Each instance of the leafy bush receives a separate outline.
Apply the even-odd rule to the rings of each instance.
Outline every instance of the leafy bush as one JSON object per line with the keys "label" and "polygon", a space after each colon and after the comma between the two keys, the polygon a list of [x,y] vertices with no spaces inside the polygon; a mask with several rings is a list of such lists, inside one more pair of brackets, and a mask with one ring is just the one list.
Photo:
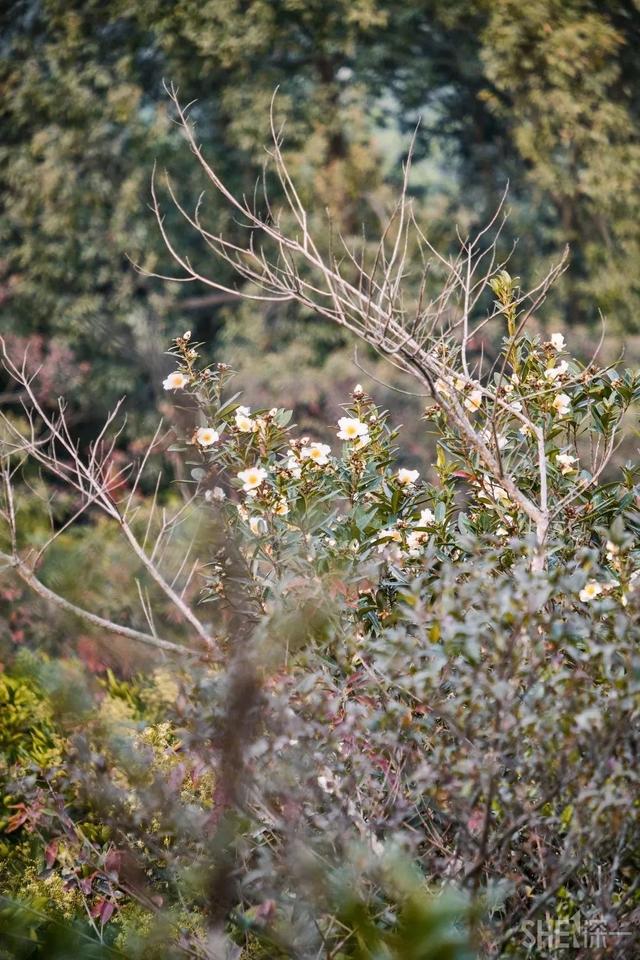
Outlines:
{"label": "leafy bush", "polygon": [[[426,407],[423,421],[437,436],[437,483],[428,483],[398,460],[396,430],[359,384],[343,410],[330,445],[297,434],[286,409],[251,410],[228,392],[230,368],[200,364],[199,348],[186,333],[171,348],[177,365],[164,384],[196,414],[180,448],[211,539],[200,599],[216,635],[205,653],[183,656],[144,679],[126,682],[109,675],[73,712],[83,725],[74,729],[61,690],[80,685],[78,667],[46,665],[35,673],[48,698],[42,706],[33,681],[7,674],[2,688],[32,719],[10,721],[4,743],[13,816],[7,837],[4,925],[31,931],[34,954],[9,937],[7,957],[45,955],[47,939],[72,915],[74,935],[127,956],[406,958],[548,955],[531,934],[532,922],[604,924],[619,956],[632,957],[637,949],[638,753],[640,566],[637,466],[608,477],[606,458],[624,413],[640,392],[638,375],[582,368],[567,354],[563,338],[507,337],[502,347],[512,371],[495,377],[502,406],[497,414],[480,387],[452,375],[436,386],[437,394],[464,409],[492,456],[504,464],[504,486],[484,469],[482,456],[438,401]],[[542,543],[520,500],[540,496],[540,476],[546,477],[549,523]],[[540,474],[540,448],[529,423],[544,436],[545,472]],[[34,749],[34,737],[46,736],[54,754]],[[494,280],[498,298],[511,282],[503,273]]]}

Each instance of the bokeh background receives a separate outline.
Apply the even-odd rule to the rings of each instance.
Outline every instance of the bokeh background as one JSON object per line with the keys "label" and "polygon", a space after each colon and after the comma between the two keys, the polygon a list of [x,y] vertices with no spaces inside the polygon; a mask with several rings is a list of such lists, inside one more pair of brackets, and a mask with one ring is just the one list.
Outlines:
{"label": "bokeh background", "polygon": [[[191,284],[173,284],[145,278],[132,269],[131,259],[152,270],[172,272],[148,204],[152,164],[169,168],[182,196],[194,199],[203,184],[172,117],[162,80],[177,84],[182,101],[197,99],[193,114],[206,153],[234,190],[251,194],[265,158],[270,99],[278,86],[277,117],[286,120],[286,154],[297,183],[322,228],[327,207],[344,236],[375,238],[398,190],[409,137],[421,116],[411,188],[418,217],[445,252],[455,240],[456,225],[463,233],[486,220],[509,183],[509,219],[503,251],[516,244],[510,269],[526,283],[536,279],[569,243],[572,264],[537,322],[560,329],[586,354],[599,337],[602,317],[606,319],[610,355],[624,345],[629,360],[638,356],[640,285],[640,110],[639,83],[640,4],[635,0],[420,0],[176,0],[82,0],[21,0],[3,5],[0,47],[2,213],[0,217],[0,328],[13,349],[29,343],[33,366],[42,366],[42,392],[51,402],[63,390],[71,402],[76,430],[87,438],[118,398],[127,394],[129,417],[122,443],[139,443],[156,422],[168,339],[188,328],[210,346],[211,356],[236,365],[249,403],[293,405],[302,426],[334,420],[336,407],[355,380],[367,379],[353,365],[353,349],[343,334],[293,305],[248,305]],[[209,197],[208,223],[233,233],[229,212]],[[370,382],[378,397],[399,415],[411,400]],[[168,218],[178,246],[188,252],[193,242],[185,224]],[[374,375],[397,385],[393,372],[364,357]],[[409,455],[420,456],[420,437],[408,436]],[[234,283],[220,265],[210,266],[217,279]],[[1,386],[3,403],[14,402],[9,386]]]}

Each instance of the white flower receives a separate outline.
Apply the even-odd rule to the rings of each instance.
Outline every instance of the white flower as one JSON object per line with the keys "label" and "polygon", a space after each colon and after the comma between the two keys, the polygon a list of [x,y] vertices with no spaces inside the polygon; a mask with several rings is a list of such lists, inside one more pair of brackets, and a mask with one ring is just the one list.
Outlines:
{"label": "white flower", "polygon": [[396,542],[402,542],[402,534],[398,529],[394,528],[385,528],[380,530],[378,534],[378,538],[383,538],[387,541],[390,540]]}
{"label": "white flower", "polygon": [[327,465],[331,451],[330,445],[319,443],[311,443],[307,446],[304,446],[301,450],[301,455],[303,459],[308,459],[318,465]]}
{"label": "white flower", "polygon": [[482,401],[482,391],[477,388],[472,390],[468,398],[465,399],[464,404],[470,411],[475,412],[480,408]]}
{"label": "white flower", "polygon": [[579,599],[583,602],[588,602],[594,599],[602,593],[603,587],[597,581],[591,580],[585,586],[579,593]]}
{"label": "white flower", "polygon": [[495,532],[497,536],[502,536],[500,537],[507,536],[508,532],[507,528],[501,525],[497,528]]}
{"label": "white flower", "polygon": [[243,485],[242,489],[246,492],[255,491],[263,483],[267,476],[267,471],[263,468],[257,466],[253,466],[237,473],[237,477],[242,481]]}
{"label": "white flower", "polygon": [[384,541],[378,545],[378,553],[383,554],[385,559],[392,562],[400,561],[401,557],[401,549],[396,545],[402,543],[402,535],[400,531],[394,528],[387,528],[379,531],[378,538],[384,538]]}
{"label": "white flower", "polygon": [[448,395],[450,391],[449,389],[449,385],[446,381],[441,378],[437,378],[434,385],[437,392],[444,396]]}
{"label": "white flower", "polygon": [[215,429],[207,427],[201,427],[196,430],[195,437],[198,444],[202,447],[208,447],[218,442],[220,434]]}
{"label": "white flower", "polygon": [[571,398],[565,393],[559,393],[554,399],[552,405],[560,417],[567,416],[570,412],[571,406],[570,408]]}
{"label": "white flower", "polygon": [[223,488],[219,486],[215,486],[212,490],[207,490],[205,493],[205,498],[208,502],[212,501],[223,502],[226,498],[226,494]]}
{"label": "white flower", "polygon": [[337,783],[331,771],[325,768],[323,774],[317,777],[317,783],[323,791],[329,794],[335,794],[337,791]]}
{"label": "white flower", "polygon": [[[488,444],[493,444],[495,441],[494,432],[488,427],[486,427],[479,433],[483,441]],[[497,446],[500,451],[504,449],[508,443],[508,439],[505,435],[497,434]]]}
{"label": "white flower", "polygon": [[556,462],[560,467],[562,474],[566,475],[570,473],[576,472],[577,468],[573,465],[578,462],[578,458],[567,454],[558,454],[556,457]]}
{"label": "white flower", "polygon": [[368,435],[368,425],[357,418],[341,417],[338,422],[339,430],[337,437],[347,441],[351,441]]}
{"label": "white flower", "polygon": [[[509,497],[507,493],[500,485],[492,483],[486,480],[485,485],[487,493],[496,501],[500,503],[507,501]],[[486,495],[483,490],[479,495],[483,499],[487,499]]]}
{"label": "white flower", "polygon": [[397,480],[400,485],[406,487],[414,485],[420,476],[419,471],[401,468],[397,472]]}
{"label": "white flower", "polygon": [[253,535],[258,537],[261,536],[267,532],[267,526],[265,520],[260,516],[256,515],[249,517],[249,526]]}
{"label": "white flower", "polygon": [[185,374],[180,371],[174,371],[167,376],[167,377],[163,382],[163,388],[166,390],[175,390],[184,388],[188,384],[188,379]]}
{"label": "white flower", "polygon": [[510,404],[511,409],[515,411],[516,412],[521,412],[523,408],[521,402],[516,400],[511,403]]}
{"label": "white flower", "polygon": [[430,508],[424,508],[421,512],[418,521],[418,526],[426,526],[435,522],[435,516]]}
{"label": "white flower", "polygon": [[614,561],[620,552],[620,547],[616,544],[609,540],[606,543],[606,556],[609,561]]}
{"label": "white flower", "polygon": [[519,432],[522,437],[528,437],[532,436],[533,432],[531,428],[528,424],[522,424],[519,428]]}
{"label": "white flower", "polygon": [[558,353],[564,350],[566,346],[564,337],[562,333],[555,333],[551,335],[549,343]]}
{"label": "white flower", "polygon": [[454,382],[454,385],[455,389],[460,391],[464,389],[466,385],[466,383],[464,379],[460,377],[457,377]]}
{"label": "white flower", "polygon": [[565,374],[568,370],[568,363],[563,360],[557,367],[551,366],[544,371],[545,378],[553,382],[557,378]]}
{"label": "white flower", "polygon": [[281,498],[274,506],[273,511],[276,515],[281,516],[286,516],[289,512],[289,506],[287,501],[285,498]]}
{"label": "white flower", "polygon": [[428,539],[428,535],[424,532],[416,531],[408,534],[407,539],[407,546],[409,555],[413,557],[420,555],[423,546]]}
{"label": "white flower", "polygon": [[250,408],[243,406],[239,406],[235,412],[235,424],[238,430],[242,432],[255,432],[258,428],[258,424],[249,416],[250,412]]}
{"label": "white flower", "polygon": [[294,451],[288,449],[287,454],[288,458],[283,467],[291,474],[294,479],[300,479],[301,475],[301,465]]}
{"label": "white flower", "polygon": [[358,382],[354,387],[352,391],[352,394],[357,397],[363,396],[364,395],[364,391],[362,385]]}

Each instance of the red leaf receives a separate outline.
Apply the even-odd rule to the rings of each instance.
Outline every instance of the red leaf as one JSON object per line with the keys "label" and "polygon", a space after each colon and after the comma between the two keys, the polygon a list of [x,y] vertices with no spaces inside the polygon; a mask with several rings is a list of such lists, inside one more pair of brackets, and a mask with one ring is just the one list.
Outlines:
{"label": "red leaf", "polygon": [[115,904],[110,901],[105,901],[102,908],[100,915],[100,919],[102,924],[108,923],[113,914],[115,910]]}
{"label": "red leaf", "polygon": [[54,863],[57,858],[58,848],[58,842],[54,840],[49,843],[45,849],[45,854],[44,852],[46,866],[50,868]]}

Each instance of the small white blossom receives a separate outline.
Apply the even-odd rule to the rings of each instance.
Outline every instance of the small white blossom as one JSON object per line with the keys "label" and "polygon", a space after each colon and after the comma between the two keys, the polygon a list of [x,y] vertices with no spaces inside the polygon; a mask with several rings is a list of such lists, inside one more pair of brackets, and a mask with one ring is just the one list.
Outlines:
{"label": "small white blossom", "polygon": [[197,443],[202,447],[208,447],[213,445],[218,442],[220,435],[215,429],[207,427],[201,427],[196,430],[195,437]]}
{"label": "small white blossom", "polygon": [[274,506],[273,511],[276,515],[281,516],[286,516],[289,512],[289,506],[287,500],[284,498],[280,498]]}
{"label": "small white blossom", "polygon": [[566,416],[570,413],[571,405],[571,398],[565,393],[558,393],[554,399],[552,405],[560,417]]}
{"label": "small white blossom", "polygon": [[400,485],[406,487],[414,485],[418,479],[420,474],[418,470],[412,470],[405,468],[400,468],[397,472],[397,480]]}
{"label": "small white blossom", "polygon": [[238,430],[242,432],[255,432],[258,428],[258,423],[249,416],[250,412],[250,408],[243,406],[239,406],[235,412],[235,424]]}
{"label": "small white blossom", "polygon": [[283,467],[291,474],[294,479],[300,479],[301,475],[301,465],[294,451],[290,450],[288,452],[288,458]]}
{"label": "small white blossom", "polygon": [[482,391],[476,388],[472,390],[468,397],[465,399],[464,404],[466,408],[473,412],[477,411],[480,407],[482,402]]}
{"label": "small white blossom", "polygon": [[606,556],[609,561],[612,561],[616,559],[620,552],[620,547],[616,544],[609,540],[606,543]]}
{"label": "small white blossom", "polygon": [[449,385],[446,381],[439,377],[435,382],[434,386],[437,392],[444,396],[448,396],[450,392]]}
{"label": "small white blossom", "polygon": [[567,454],[558,454],[556,457],[556,463],[558,464],[563,475],[566,475],[570,473],[576,472],[577,468],[573,465],[578,462],[578,458]]}
{"label": "small white blossom", "polygon": [[558,353],[564,350],[566,346],[565,339],[562,333],[555,333],[551,335],[549,343]]}
{"label": "small white blossom", "polygon": [[[486,427],[479,433],[483,441],[488,444],[493,444],[496,438],[492,429]],[[497,446],[500,451],[504,449],[508,442],[508,437],[497,433]]]}
{"label": "small white blossom", "polygon": [[249,526],[253,535],[258,537],[264,535],[267,531],[267,525],[264,519],[260,516],[254,515],[249,518]]}
{"label": "small white blossom", "polygon": [[499,485],[485,480],[485,485],[486,491],[481,491],[479,495],[481,499],[487,499],[487,494],[492,498],[499,503],[503,503],[509,499],[507,492]]}
{"label": "small white blossom", "polygon": [[588,602],[596,598],[602,593],[603,587],[597,581],[591,580],[585,586],[579,593],[579,599],[583,602]]}
{"label": "small white blossom", "polygon": [[426,526],[431,524],[435,522],[435,516],[430,508],[424,508],[421,512],[418,521],[418,526]]}
{"label": "small white blossom", "polygon": [[326,465],[329,461],[329,457],[331,453],[331,449],[329,445],[320,443],[310,443],[309,445],[305,446],[301,449],[301,455],[303,459],[309,459],[317,465]]}
{"label": "small white blossom", "polygon": [[515,411],[516,412],[522,412],[523,407],[521,402],[516,400],[511,403],[510,404],[511,409]]}
{"label": "small white blossom", "polygon": [[394,528],[384,528],[379,531],[378,536],[379,538],[383,538],[387,541],[390,540],[394,542],[402,542],[402,534],[398,529]]}
{"label": "small white blossom", "polygon": [[564,360],[557,366],[551,366],[544,371],[544,375],[547,380],[554,381],[568,372],[568,363]]}
{"label": "small white blossom", "polygon": [[338,422],[339,430],[337,434],[338,438],[348,441],[357,440],[357,439],[368,435],[369,428],[366,423],[356,418],[341,417]]}
{"label": "small white blossom", "polygon": [[409,555],[413,557],[419,556],[425,543],[428,539],[428,535],[426,532],[416,531],[408,534],[407,539],[407,546]]}
{"label": "small white blossom", "polygon": [[253,466],[237,473],[237,476],[243,484],[243,491],[248,492],[255,491],[263,483],[267,476],[267,471],[263,468],[257,466]]}
{"label": "small white blossom", "polygon": [[186,375],[180,371],[175,371],[170,373],[163,382],[163,388],[166,390],[175,390],[184,388],[188,384],[188,379]]}

